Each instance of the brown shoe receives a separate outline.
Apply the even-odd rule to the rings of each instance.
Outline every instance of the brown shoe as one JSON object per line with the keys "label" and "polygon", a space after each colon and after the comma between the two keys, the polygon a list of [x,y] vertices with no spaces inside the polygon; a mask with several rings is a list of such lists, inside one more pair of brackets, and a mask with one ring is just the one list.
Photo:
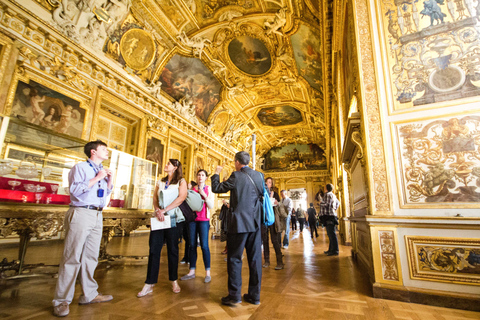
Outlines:
{"label": "brown shoe", "polygon": [[54,316],[60,317],[64,317],[68,315],[69,313],[69,304],[66,302],[62,302],[60,305],[56,306],[54,306],[53,313]]}
{"label": "brown shoe", "polygon": [[79,303],[80,305],[84,305],[88,304],[97,303],[107,302],[113,300],[113,296],[111,295],[106,295],[98,294],[94,299],[89,302],[83,303]]}

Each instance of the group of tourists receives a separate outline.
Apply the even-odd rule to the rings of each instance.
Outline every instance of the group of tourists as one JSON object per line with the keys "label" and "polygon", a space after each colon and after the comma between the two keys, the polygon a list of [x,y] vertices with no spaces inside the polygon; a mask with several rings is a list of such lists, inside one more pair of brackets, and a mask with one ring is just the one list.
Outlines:
{"label": "group of tourists", "polygon": [[[221,303],[230,306],[242,302],[241,290],[242,278],[241,274],[243,253],[245,249],[250,273],[248,292],[242,296],[245,302],[259,305],[262,269],[270,266],[269,247],[269,237],[274,247],[277,261],[275,269],[281,271],[284,267],[280,245],[283,232],[283,248],[288,248],[290,223],[294,226],[292,201],[285,190],[280,191],[281,198],[274,190],[274,181],[271,177],[264,180],[263,174],[248,167],[251,158],[247,152],[242,151],[235,154],[234,162],[235,170],[226,181],[220,182],[219,174],[224,170],[219,165],[211,178],[211,187],[205,185],[209,174],[203,168],[197,172],[196,182],[187,183],[183,176],[182,165],[178,159],[169,159],[164,168],[165,176],[157,182],[153,196],[154,216],[160,223],[167,223],[168,227],[151,228],[149,240],[149,251],[146,280],[142,290],[136,294],[140,298],[151,294],[158,279],[161,252],[165,243],[167,248],[168,274],[173,293],[180,293],[181,289],[178,282],[179,244],[180,233],[185,239],[185,252],[181,263],[189,263],[189,272],[179,279],[185,281],[196,278],[197,252],[197,239],[199,239],[205,270],[204,283],[211,282],[211,260],[208,242],[211,210],[214,206],[214,193],[230,193],[230,202],[224,202],[221,212],[221,240],[226,240],[226,246],[224,251],[227,255],[228,295],[221,299]],[[105,143],[97,139],[86,144],[84,150],[88,160],[74,166],[69,174],[71,204],[64,221],[65,243],[53,304],[55,317],[69,315],[69,304],[73,301],[76,278],[79,274],[82,291],[78,304],[86,304],[106,302],[114,298],[110,295],[103,295],[97,291],[98,285],[93,276],[98,260],[103,224],[102,212],[113,186],[112,170],[103,168],[102,162],[108,159],[109,152]],[[321,216],[327,216],[326,225],[330,241],[328,255],[338,255],[338,244],[335,233],[337,201],[332,192],[333,186],[328,184],[321,205]],[[267,227],[262,220],[264,187],[269,192],[275,215],[275,223]],[[189,192],[199,195],[202,200],[200,209],[191,210]],[[262,241],[265,261],[262,265]],[[297,219],[306,219],[299,216],[297,211]]]}

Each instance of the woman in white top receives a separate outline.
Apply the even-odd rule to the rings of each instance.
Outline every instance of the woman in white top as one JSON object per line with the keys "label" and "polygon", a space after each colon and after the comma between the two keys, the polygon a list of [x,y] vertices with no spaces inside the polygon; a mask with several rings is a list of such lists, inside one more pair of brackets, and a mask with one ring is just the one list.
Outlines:
{"label": "woman in white top", "polygon": [[197,254],[197,247],[196,243],[198,234],[200,241],[200,245],[202,250],[204,263],[206,274],[204,282],[207,283],[211,281],[210,264],[210,252],[208,242],[210,222],[210,210],[213,209],[214,203],[214,195],[210,187],[205,184],[208,174],[206,170],[200,169],[197,173],[197,186],[193,187],[193,190],[199,193],[204,201],[204,204],[202,210],[196,212],[196,216],[195,221],[189,223],[190,237],[190,250],[189,254],[190,264],[190,268],[189,273],[181,278],[181,280],[189,280],[195,278]]}
{"label": "woman in white top", "polygon": [[[151,231],[149,242],[150,247],[147,272],[147,276],[144,287],[136,296],[141,297],[153,292],[153,286],[157,283],[159,271],[161,251],[165,240],[167,245],[168,259],[169,280],[172,281],[172,292],[179,293],[181,289],[177,282],[178,276],[178,257],[179,253],[178,244],[178,229],[176,225],[174,210],[186,199],[187,193],[187,184],[183,176],[181,163],[176,159],[170,159],[164,169],[167,176],[163,178],[158,182],[154,192],[153,201],[155,215],[159,221],[164,221],[167,211],[171,218],[172,224],[172,228]],[[170,204],[164,208],[159,208],[159,190],[165,190],[178,187],[178,197]]]}

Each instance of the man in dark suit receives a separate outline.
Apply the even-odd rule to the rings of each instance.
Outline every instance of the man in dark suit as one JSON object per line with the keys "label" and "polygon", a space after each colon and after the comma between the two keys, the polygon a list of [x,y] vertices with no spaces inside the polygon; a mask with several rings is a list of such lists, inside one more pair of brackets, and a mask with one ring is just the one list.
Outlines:
{"label": "man in dark suit", "polygon": [[248,293],[243,296],[245,301],[256,305],[260,304],[260,296],[262,269],[261,242],[261,218],[263,202],[264,182],[263,174],[252,169],[247,166],[251,159],[247,152],[242,151],[235,154],[235,170],[226,181],[220,183],[219,175],[224,167],[218,166],[215,174],[211,177],[213,193],[224,193],[230,191],[230,209],[227,215],[228,281],[228,296],[222,298],[222,304],[231,306],[241,302],[241,291],[242,279],[241,275],[242,265],[242,255],[245,247],[250,271]]}

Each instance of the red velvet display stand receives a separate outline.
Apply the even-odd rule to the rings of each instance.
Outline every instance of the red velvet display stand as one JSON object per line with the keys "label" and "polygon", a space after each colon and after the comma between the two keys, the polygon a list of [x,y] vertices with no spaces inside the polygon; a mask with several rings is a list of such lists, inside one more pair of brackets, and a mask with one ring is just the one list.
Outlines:
{"label": "red velvet display stand", "polygon": [[[54,185],[58,186],[58,184],[34,181],[1,177],[0,178],[0,201],[5,202],[13,202],[32,203],[36,203],[37,201],[35,197],[36,194],[40,194],[43,196],[38,200],[38,203],[45,204],[55,204],[68,205],[70,202],[70,195],[61,195],[52,193],[52,189],[51,186]],[[30,184],[43,186],[47,189],[43,192],[29,192],[25,190],[24,185],[26,184]],[[12,181],[13,180],[18,181],[22,183],[21,185],[14,187],[14,190],[12,190],[12,186],[8,185],[8,181]]]}

